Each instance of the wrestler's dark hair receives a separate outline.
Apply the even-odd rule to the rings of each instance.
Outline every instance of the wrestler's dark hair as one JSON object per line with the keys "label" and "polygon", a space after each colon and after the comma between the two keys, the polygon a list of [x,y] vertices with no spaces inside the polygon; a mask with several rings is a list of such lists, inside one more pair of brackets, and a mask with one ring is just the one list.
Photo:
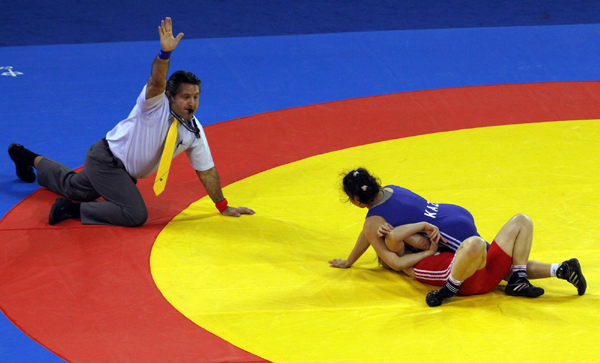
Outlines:
{"label": "wrestler's dark hair", "polygon": [[358,168],[346,174],[343,178],[343,189],[346,195],[351,199],[357,196],[359,203],[368,204],[374,201],[381,188],[379,179],[373,176],[364,168]]}
{"label": "wrestler's dark hair", "polygon": [[165,91],[169,91],[171,95],[175,96],[178,93],[180,84],[182,83],[193,84],[198,85],[200,88],[201,82],[197,76],[190,72],[180,70],[173,73],[168,80]]}

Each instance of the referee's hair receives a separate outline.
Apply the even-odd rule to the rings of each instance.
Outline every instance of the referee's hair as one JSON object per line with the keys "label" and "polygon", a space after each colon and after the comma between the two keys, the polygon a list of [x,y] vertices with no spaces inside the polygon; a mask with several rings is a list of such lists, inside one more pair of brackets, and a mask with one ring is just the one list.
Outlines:
{"label": "referee's hair", "polygon": [[168,80],[165,91],[169,91],[171,95],[175,96],[178,92],[180,83],[195,84],[200,87],[201,83],[197,76],[190,72],[180,70],[173,73]]}
{"label": "referee's hair", "polygon": [[351,199],[358,196],[358,201],[364,204],[368,204],[374,201],[381,188],[379,180],[373,176],[364,168],[359,168],[346,174],[343,179],[343,189],[347,196]]}

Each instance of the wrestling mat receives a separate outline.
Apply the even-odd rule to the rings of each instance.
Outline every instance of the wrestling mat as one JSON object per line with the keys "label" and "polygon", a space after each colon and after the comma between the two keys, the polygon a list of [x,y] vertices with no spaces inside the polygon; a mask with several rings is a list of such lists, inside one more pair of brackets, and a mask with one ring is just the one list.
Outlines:
{"label": "wrestling mat", "polygon": [[[599,82],[562,82],[457,88],[401,93],[340,101],[261,114],[209,126],[206,131],[230,204],[254,208],[256,215],[230,219],[217,214],[184,156],[176,158],[167,188],[159,198],[152,195],[150,178],[138,184],[149,206],[150,219],[144,227],[132,229],[103,226],[82,226],[79,221],[68,221],[52,227],[45,223],[54,194],[40,189],[11,210],[0,223],[2,236],[0,302],[3,312],[23,331],[59,356],[70,361],[320,362],[433,361],[467,362],[498,361],[517,356],[519,361],[596,361],[600,356],[597,340],[600,270],[596,243],[600,238],[598,226],[600,125],[593,115],[599,115]],[[365,211],[343,202],[340,173],[360,166],[370,169],[386,184],[397,184],[417,192],[432,202],[459,204],[472,211],[481,235],[489,241],[512,215],[525,212],[536,224],[532,259],[554,263],[577,256],[588,281],[588,292],[580,298],[572,285],[554,278],[535,281],[547,294],[531,300],[505,296],[501,288],[487,295],[456,298],[438,308],[428,308],[423,299],[432,288],[378,267],[371,249],[349,270],[332,269],[326,261],[347,257],[360,231]]]}

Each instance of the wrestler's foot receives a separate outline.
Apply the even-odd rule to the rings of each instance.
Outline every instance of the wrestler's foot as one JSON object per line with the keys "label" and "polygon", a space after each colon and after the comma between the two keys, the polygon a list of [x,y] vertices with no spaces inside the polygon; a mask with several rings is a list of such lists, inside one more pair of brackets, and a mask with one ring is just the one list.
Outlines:
{"label": "wrestler's foot", "polygon": [[426,297],[426,303],[431,307],[436,307],[442,305],[442,303],[454,296],[455,294],[446,287],[441,288],[441,289],[429,292]]}
{"label": "wrestler's foot", "polygon": [[565,279],[576,287],[578,291],[578,295],[582,295],[586,292],[587,285],[586,281],[582,273],[580,265],[577,259],[574,258],[569,260],[562,263],[559,267],[556,272],[556,276],[560,279]]}
{"label": "wrestler's foot", "polygon": [[29,183],[33,183],[36,179],[36,175],[33,169],[33,161],[38,155],[25,148],[21,145],[13,143],[9,146],[8,151],[9,156],[15,164],[16,168],[16,173],[19,179],[25,182]]}
{"label": "wrestler's foot", "polygon": [[519,275],[515,273],[510,278],[505,289],[505,294],[513,296],[520,296],[533,298],[538,297],[544,294],[544,290],[542,288],[536,287],[531,284],[527,278],[523,277],[519,277]]}
{"label": "wrestler's foot", "polygon": [[67,219],[75,218],[79,217],[80,213],[80,204],[64,198],[58,197],[52,207],[50,212],[49,219],[49,224],[53,225]]}

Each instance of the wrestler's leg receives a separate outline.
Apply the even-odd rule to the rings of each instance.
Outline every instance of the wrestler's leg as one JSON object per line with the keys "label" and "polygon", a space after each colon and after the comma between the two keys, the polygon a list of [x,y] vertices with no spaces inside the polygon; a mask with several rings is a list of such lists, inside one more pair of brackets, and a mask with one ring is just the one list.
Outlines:
{"label": "wrestler's leg", "polygon": [[538,261],[530,260],[527,264],[527,274],[529,279],[534,279],[547,278],[552,276],[551,269],[552,271],[552,264],[539,262]]}
{"label": "wrestler's leg", "polygon": [[[551,264],[528,260],[529,254],[531,249],[533,233],[533,225],[527,216],[520,214],[512,218],[501,230],[496,238],[496,242],[510,255],[510,246],[513,245],[513,265],[519,265],[526,261],[526,273],[527,279],[538,279],[542,278],[555,277],[566,280],[576,287],[579,295],[583,295],[586,291],[587,285],[585,278],[582,273],[578,259],[572,259],[559,263]],[[504,278],[508,282],[513,274],[511,270]]]}
{"label": "wrestler's leg", "polygon": [[481,237],[473,236],[462,242],[456,253],[451,272],[448,280],[445,286],[438,290],[428,293],[426,300],[427,304],[432,307],[438,306],[455,295],[458,291],[463,281],[470,277],[477,271],[486,267],[487,248],[487,244]]}
{"label": "wrestler's leg", "polygon": [[553,277],[566,280],[577,288],[579,296],[585,293],[587,286],[586,280],[582,273],[579,261],[575,258],[563,262],[551,264],[534,261],[528,261],[527,266],[527,274],[529,279],[535,279]]}
{"label": "wrestler's leg", "polygon": [[463,281],[474,274],[478,270],[484,268],[486,264],[486,257],[487,253],[486,248],[486,242],[480,237],[473,236],[464,241],[457,250],[450,276],[456,280]]}
{"label": "wrestler's leg", "polygon": [[513,217],[503,226],[494,239],[500,248],[513,259],[513,265],[527,265],[527,263],[531,249],[533,237],[533,224],[530,218],[523,214],[518,214]]}
{"label": "wrestler's leg", "polygon": [[495,240],[499,247],[508,255],[512,257],[512,275],[509,280],[505,290],[506,294],[514,296],[536,297],[540,296],[544,293],[543,289],[533,286],[527,278],[527,267],[533,239],[533,224],[530,218],[523,214],[517,214],[508,221],[497,234]]}
{"label": "wrestler's leg", "polygon": [[[528,279],[538,279],[551,277],[553,276],[551,272],[552,268],[552,264],[544,263],[532,260],[528,260],[526,270]],[[512,275],[512,271],[508,271],[508,272],[504,278],[504,281],[508,281]]]}

